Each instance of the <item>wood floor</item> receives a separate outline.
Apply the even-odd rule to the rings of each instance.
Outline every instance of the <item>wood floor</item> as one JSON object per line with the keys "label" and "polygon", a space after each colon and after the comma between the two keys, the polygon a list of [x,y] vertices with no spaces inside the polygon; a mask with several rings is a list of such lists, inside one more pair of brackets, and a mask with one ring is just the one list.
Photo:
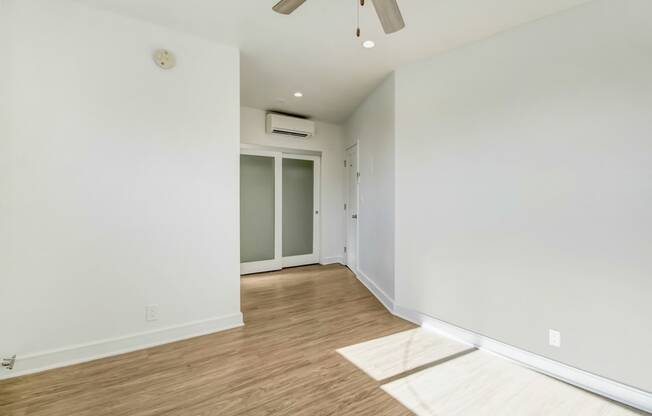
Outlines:
{"label": "wood floor", "polygon": [[450,359],[461,354],[476,350],[470,346],[440,335],[432,331],[421,328],[405,331],[346,347],[337,351],[372,378],[385,383],[390,379],[397,377],[402,377],[406,374],[426,366],[430,366],[440,361]]}
{"label": "wood floor", "polygon": [[637,416],[644,414],[614,402],[484,351],[474,351],[419,372],[383,385],[382,389],[390,394],[418,415],[425,416],[455,415],[460,416]]}
{"label": "wood floor", "polygon": [[391,315],[355,278],[348,269],[338,265],[312,266],[242,278],[242,308],[245,319],[244,327],[97,361],[0,382],[0,416],[37,415],[59,416],[84,415],[141,416],[150,415],[219,416],[238,415],[410,415],[409,411],[379,388],[379,384],[338,354],[335,350],[353,344],[413,328],[412,324]]}

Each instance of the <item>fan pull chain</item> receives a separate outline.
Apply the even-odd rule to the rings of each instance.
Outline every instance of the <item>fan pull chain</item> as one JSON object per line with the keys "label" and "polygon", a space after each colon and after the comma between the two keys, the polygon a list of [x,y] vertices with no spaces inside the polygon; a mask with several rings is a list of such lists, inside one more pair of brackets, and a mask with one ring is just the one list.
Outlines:
{"label": "fan pull chain", "polygon": [[360,0],[360,3],[356,0],[357,20],[356,38],[357,37],[359,38],[361,34],[360,25],[360,5],[364,3],[364,0]]}

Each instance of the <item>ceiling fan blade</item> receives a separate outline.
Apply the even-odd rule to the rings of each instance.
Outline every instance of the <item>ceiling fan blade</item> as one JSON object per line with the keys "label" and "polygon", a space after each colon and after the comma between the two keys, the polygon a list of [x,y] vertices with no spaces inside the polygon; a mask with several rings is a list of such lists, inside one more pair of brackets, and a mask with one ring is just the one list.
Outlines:
{"label": "ceiling fan blade", "polygon": [[287,15],[291,14],[293,11],[303,4],[307,0],[280,0],[274,7],[273,5],[273,10],[279,13]]}
{"label": "ceiling fan blade", "polygon": [[396,32],[404,28],[405,24],[396,0],[373,0],[374,7],[381,22],[384,31],[388,34]]}

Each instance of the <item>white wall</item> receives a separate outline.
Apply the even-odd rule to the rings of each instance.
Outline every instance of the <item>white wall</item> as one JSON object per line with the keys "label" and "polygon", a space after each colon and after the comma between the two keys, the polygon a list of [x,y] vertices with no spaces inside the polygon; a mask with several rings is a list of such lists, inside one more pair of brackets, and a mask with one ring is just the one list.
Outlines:
{"label": "white wall", "polygon": [[[3,142],[1,138],[7,136],[9,131],[8,108],[8,84],[9,82],[8,65],[0,65],[0,167],[6,164],[4,157],[6,157],[7,152],[3,146]],[[8,51],[9,47],[8,12],[8,6],[6,0],[0,0],[0,51]],[[0,217],[0,227],[3,221]],[[0,194],[4,190],[0,188]],[[0,181],[0,186],[3,184]]]}
{"label": "white wall", "polygon": [[359,241],[358,268],[364,279],[370,280],[389,299],[394,299],[394,160],[395,156],[394,129],[394,89],[396,84],[392,74],[365,100],[349,119],[346,124],[347,147],[358,142],[358,153],[360,178],[359,182],[358,237]]}
{"label": "white wall", "polygon": [[[396,71],[396,300],[399,304],[518,347],[648,391],[652,391],[652,329],[652,180],[652,3],[648,0],[601,0]],[[557,349],[547,346],[548,328],[562,331],[562,347]]]}
{"label": "white wall", "polygon": [[265,111],[248,107],[241,107],[241,143],[262,146],[309,151],[321,152],[321,247],[320,254],[322,263],[342,262],[345,237],[344,222],[344,182],[345,170],[343,165],[344,157],[344,136],[342,127],[334,124],[316,121],[316,133],[313,137],[306,139],[267,134],[265,130]]}
{"label": "white wall", "polygon": [[[2,62],[9,67],[10,133],[0,138],[0,149],[5,158],[0,166],[0,226],[0,273],[2,330],[0,354],[19,354],[18,371],[77,360],[241,324],[239,301],[238,187],[239,120],[239,50],[141,22],[63,2],[22,0],[8,2],[9,45]],[[178,56],[178,67],[165,72],[155,66],[150,56],[157,47],[167,47]],[[145,305],[158,303],[161,317],[155,322],[145,322]]]}

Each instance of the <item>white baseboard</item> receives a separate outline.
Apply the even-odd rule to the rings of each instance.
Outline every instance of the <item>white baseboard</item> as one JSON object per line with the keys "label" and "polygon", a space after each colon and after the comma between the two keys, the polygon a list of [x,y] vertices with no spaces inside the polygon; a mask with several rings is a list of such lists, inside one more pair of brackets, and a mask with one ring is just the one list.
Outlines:
{"label": "white baseboard", "polygon": [[392,313],[394,309],[394,300],[389,296],[371,279],[365,274],[359,270],[352,270],[358,279],[385,307],[387,309]]}
{"label": "white baseboard", "polygon": [[320,259],[320,264],[324,265],[335,264],[343,264],[344,266],[345,262],[344,257],[340,256],[336,256],[338,257],[329,257]]}
{"label": "white baseboard", "polygon": [[241,313],[169,327],[116,338],[102,340],[84,344],[75,345],[59,349],[41,352],[17,357],[15,365],[13,370],[0,372],[0,379],[6,379],[85,362],[169,343],[238,327],[243,325],[243,317]]}
{"label": "white baseboard", "polygon": [[445,322],[421,313],[398,305],[367,276],[360,271],[352,270],[357,277],[381,303],[393,314],[428,329],[436,332],[465,344],[505,358],[537,371],[581,388],[641,410],[652,413],[652,393],[641,390],[573,367],[503,343]]}
{"label": "white baseboard", "polygon": [[393,313],[397,316],[464,343],[513,361],[537,371],[597,394],[647,412],[652,412],[652,393],[647,392],[567,365],[544,357],[503,343],[473,332],[395,304]]}

